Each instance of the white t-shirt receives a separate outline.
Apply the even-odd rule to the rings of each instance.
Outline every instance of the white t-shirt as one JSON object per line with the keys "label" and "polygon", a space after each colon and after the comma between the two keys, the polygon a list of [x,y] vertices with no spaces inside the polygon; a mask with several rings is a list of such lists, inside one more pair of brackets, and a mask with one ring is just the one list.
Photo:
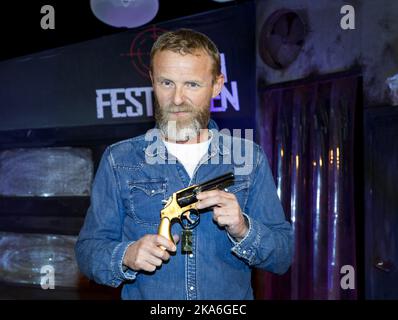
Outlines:
{"label": "white t-shirt", "polygon": [[173,155],[182,163],[191,179],[195,169],[201,158],[205,155],[208,150],[212,137],[210,134],[210,139],[204,142],[191,144],[181,144],[168,142],[164,140],[163,141],[169,153]]}

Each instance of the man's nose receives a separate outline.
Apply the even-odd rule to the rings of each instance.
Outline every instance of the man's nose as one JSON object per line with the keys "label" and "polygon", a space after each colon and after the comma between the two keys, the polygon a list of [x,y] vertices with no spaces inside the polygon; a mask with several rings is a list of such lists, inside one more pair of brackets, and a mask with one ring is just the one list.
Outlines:
{"label": "man's nose", "polygon": [[185,101],[185,97],[183,88],[178,86],[177,85],[174,94],[173,101],[174,105],[180,105]]}

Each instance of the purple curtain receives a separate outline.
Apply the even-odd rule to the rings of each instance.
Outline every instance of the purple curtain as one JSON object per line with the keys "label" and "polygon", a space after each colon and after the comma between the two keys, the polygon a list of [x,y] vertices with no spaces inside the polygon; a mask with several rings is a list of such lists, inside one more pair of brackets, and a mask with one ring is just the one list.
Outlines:
{"label": "purple curtain", "polygon": [[341,281],[347,271],[341,272],[341,268],[346,265],[352,266],[356,272],[356,261],[354,201],[353,143],[354,133],[354,113],[356,104],[358,75],[329,77],[329,79],[268,88],[260,93],[261,105],[259,113],[259,134],[260,142],[270,162],[273,172],[277,189],[287,217],[291,221],[294,232],[295,252],[292,266],[286,275],[278,276],[256,270],[254,278],[255,296],[260,299],[357,299],[357,282],[355,271],[355,289],[342,289]]}

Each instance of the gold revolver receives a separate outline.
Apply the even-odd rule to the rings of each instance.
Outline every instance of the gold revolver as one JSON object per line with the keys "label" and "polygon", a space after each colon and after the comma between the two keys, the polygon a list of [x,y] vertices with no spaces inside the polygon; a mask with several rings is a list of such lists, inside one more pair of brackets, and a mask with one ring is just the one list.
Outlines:
{"label": "gold revolver", "polygon": [[160,224],[158,230],[158,234],[165,237],[174,243],[174,242],[171,232],[171,226],[173,222],[178,221],[182,226],[184,230],[188,230],[192,229],[198,225],[200,220],[199,212],[196,208],[196,204],[198,201],[196,195],[201,192],[217,189],[222,189],[226,188],[234,183],[234,176],[233,171],[199,184],[193,185],[175,192],[168,199],[164,207],[160,213]]}

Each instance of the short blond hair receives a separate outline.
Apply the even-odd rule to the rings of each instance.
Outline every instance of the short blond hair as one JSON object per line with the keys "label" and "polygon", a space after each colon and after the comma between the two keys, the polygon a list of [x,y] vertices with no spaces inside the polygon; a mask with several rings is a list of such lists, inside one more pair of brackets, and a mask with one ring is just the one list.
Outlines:
{"label": "short blond hair", "polygon": [[215,80],[221,73],[221,68],[220,55],[217,47],[212,40],[202,33],[190,29],[182,28],[177,30],[166,32],[159,36],[153,45],[150,54],[150,69],[153,73],[153,60],[156,53],[162,51],[169,50],[183,55],[188,54],[194,54],[198,50],[202,50],[209,55],[213,62],[212,70],[213,80]]}

